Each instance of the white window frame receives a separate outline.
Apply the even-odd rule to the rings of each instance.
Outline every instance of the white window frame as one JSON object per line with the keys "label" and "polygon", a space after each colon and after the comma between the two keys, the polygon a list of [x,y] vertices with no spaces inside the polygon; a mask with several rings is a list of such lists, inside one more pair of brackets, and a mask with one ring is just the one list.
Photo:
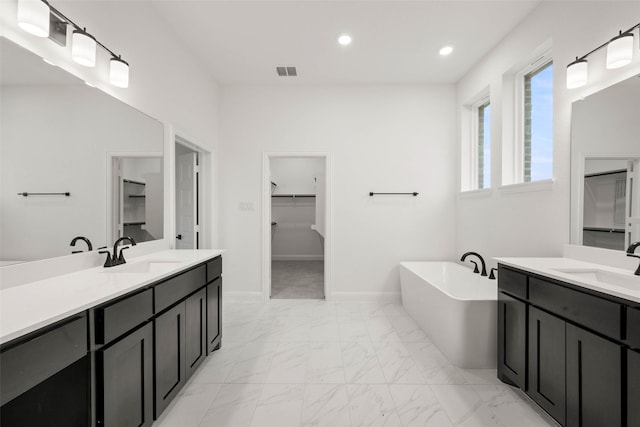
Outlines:
{"label": "white window frame", "polygon": [[[513,169],[514,175],[512,183],[516,184],[533,182],[537,181],[524,181],[525,121],[525,76],[546,67],[549,63],[553,63],[552,50],[548,49],[541,54],[535,55],[532,61],[515,73],[514,78],[514,109],[515,115],[514,126]],[[555,140],[553,144],[555,147]]]}
{"label": "white window frame", "polygon": [[462,172],[460,176],[462,181],[461,192],[480,191],[489,189],[492,187],[486,187],[482,189],[478,189],[478,174],[479,170],[478,165],[478,144],[479,140],[478,129],[479,125],[478,120],[478,112],[480,107],[488,103],[491,105],[490,94],[490,88],[488,86],[464,104],[466,118],[463,117],[463,122],[468,128],[463,130],[463,134],[467,135],[462,142],[463,148],[462,152],[465,153],[461,162]]}

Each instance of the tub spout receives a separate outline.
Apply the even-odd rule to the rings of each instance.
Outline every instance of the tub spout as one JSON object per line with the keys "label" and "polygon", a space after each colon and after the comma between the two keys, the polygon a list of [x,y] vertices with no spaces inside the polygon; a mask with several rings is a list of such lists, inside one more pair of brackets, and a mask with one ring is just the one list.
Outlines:
{"label": "tub spout", "polygon": [[467,252],[462,255],[460,261],[464,262],[468,256],[475,256],[480,260],[482,269],[481,272],[481,276],[487,276],[486,266],[485,262],[483,258],[479,253],[473,252]]}

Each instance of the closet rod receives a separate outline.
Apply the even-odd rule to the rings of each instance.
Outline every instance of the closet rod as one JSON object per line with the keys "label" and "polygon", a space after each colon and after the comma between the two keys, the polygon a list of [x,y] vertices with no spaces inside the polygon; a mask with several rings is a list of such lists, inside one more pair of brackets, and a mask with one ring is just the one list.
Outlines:
{"label": "closet rod", "polygon": [[70,192],[50,193],[42,193],[24,192],[20,192],[22,193],[17,193],[17,195],[26,197],[36,195],[62,195],[68,197],[70,196]]}
{"label": "closet rod", "polygon": [[278,198],[315,198],[316,196],[317,195],[307,194],[279,194],[277,195],[275,194],[271,197]]}
{"label": "closet rod", "polygon": [[403,192],[387,193],[375,192],[371,192],[370,191],[369,196],[380,195],[411,195],[415,197],[416,196],[420,193],[417,192],[407,192],[401,193]]}

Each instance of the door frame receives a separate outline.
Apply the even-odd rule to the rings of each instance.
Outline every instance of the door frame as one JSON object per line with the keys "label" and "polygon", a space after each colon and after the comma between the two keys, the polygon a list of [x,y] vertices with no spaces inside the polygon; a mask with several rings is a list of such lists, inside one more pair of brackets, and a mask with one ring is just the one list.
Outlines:
{"label": "door frame", "polygon": [[172,249],[176,247],[175,241],[176,231],[177,209],[175,185],[176,185],[176,171],[175,167],[176,155],[175,144],[179,144],[192,150],[198,154],[198,164],[199,172],[197,193],[198,203],[198,216],[199,220],[198,229],[198,246],[200,249],[209,248],[213,248],[214,237],[213,202],[215,200],[213,176],[213,153],[208,149],[198,140],[182,131],[172,129],[173,136],[170,141],[169,146],[167,151],[171,152],[169,164],[171,181],[169,187],[171,195],[171,220],[169,225],[170,231],[170,245]]}
{"label": "door frame", "polygon": [[271,245],[272,241],[271,237],[271,193],[270,160],[274,158],[323,158],[325,162],[325,189],[326,193],[325,214],[324,259],[324,293],[326,301],[330,301],[332,297],[331,264],[332,231],[331,204],[332,197],[331,174],[331,157],[329,152],[263,152],[262,179],[262,291],[264,300],[269,302],[271,293],[271,262],[272,250]]}
{"label": "door frame", "polygon": [[[116,177],[113,170],[114,160],[117,158],[158,158],[163,159],[164,155],[163,151],[134,152],[118,151],[113,152],[109,151],[106,156],[107,167],[106,168],[106,190],[107,198],[106,221],[107,227],[105,244],[109,245],[107,242],[111,241],[114,231],[117,226],[116,222],[117,214],[115,211],[117,205],[114,201],[114,182]],[[164,163],[163,168],[163,182],[166,182],[166,178],[167,172]],[[166,227],[163,227],[163,235],[162,239],[166,239]],[[165,225],[167,220],[166,216],[162,218]],[[166,199],[163,203],[166,204]]]}

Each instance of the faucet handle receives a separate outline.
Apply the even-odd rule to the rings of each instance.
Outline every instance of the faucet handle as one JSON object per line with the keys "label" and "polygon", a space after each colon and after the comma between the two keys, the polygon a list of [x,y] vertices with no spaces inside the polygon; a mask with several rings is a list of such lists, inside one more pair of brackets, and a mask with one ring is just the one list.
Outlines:
{"label": "faucet handle", "polygon": [[103,250],[98,252],[100,253],[98,254],[107,254],[107,256],[104,265],[102,266],[106,268],[108,267],[112,267],[115,265],[114,260],[115,257],[112,257],[112,256],[109,250]]}
{"label": "faucet handle", "polygon": [[496,268],[491,268],[490,273],[488,278],[491,280],[495,280],[496,278],[496,274],[495,276],[494,271],[496,272],[499,270]]}
{"label": "faucet handle", "polygon": [[[117,258],[117,265],[126,263],[123,253],[124,250],[129,249],[132,247],[130,246],[124,246],[120,248],[119,254]],[[115,255],[114,253],[114,257],[115,259]]]}
{"label": "faucet handle", "polygon": [[479,269],[477,262],[476,262],[472,260],[469,261],[474,265],[474,268],[473,273],[478,273],[480,272]]}

